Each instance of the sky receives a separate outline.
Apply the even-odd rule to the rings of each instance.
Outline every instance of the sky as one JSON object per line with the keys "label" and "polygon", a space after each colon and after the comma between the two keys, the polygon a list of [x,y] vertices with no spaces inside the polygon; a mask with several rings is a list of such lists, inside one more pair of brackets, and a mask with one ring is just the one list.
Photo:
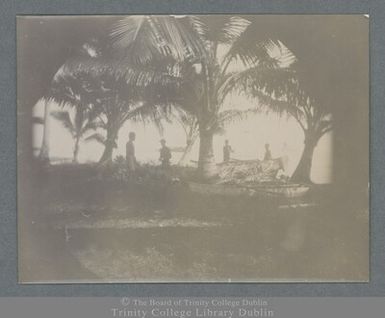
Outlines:
{"label": "sky", "polygon": [[[263,113],[250,116],[246,119],[229,124],[225,128],[224,134],[214,136],[214,153],[216,162],[221,162],[223,158],[223,145],[227,138],[234,151],[232,158],[242,160],[263,159],[264,153],[264,145],[269,142],[273,158],[277,158],[283,155],[287,155],[289,159],[287,171],[289,175],[294,171],[302,154],[304,137],[302,131],[294,119],[284,116],[280,117],[272,113],[268,114]],[[159,164],[160,139],[164,138],[170,148],[184,147],[186,143],[186,137],[182,128],[178,123],[164,123],[164,129],[162,133],[152,124],[134,123],[129,121],[124,124],[119,133],[117,143],[118,147],[114,150],[113,157],[120,155],[125,156],[125,148],[129,132],[132,131],[136,133],[136,157],[139,162]],[[69,132],[54,118],[50,115],[49,124],[50,136],[49,141],[51,162],[62,162],[71,161],[72,157],[74,141]],[[332,181],[332,134],[330,133],[321,138],[315,150],[311,175],[312,181],[316,183],[327,183]],[[101,157],[104,147],[96,142],[80,142],[79,162],[83,163],[90,162],[97,162]],[[242,97],[234,95],[227,99],[224,108],[250,108],[254,106],[252,101]],[[43,130],[43,125],[35,123],[33,131],[33,143],[37,153],[41,146]],[[199,138],[183,164],[194,165],[198,158]],[[44,103],[40,101],[34,106],[34,116],[44,118]],[[181,156],[182,152],[172,152],[172,163],[177,164]],[[49,107],[51,112],[60,109],[55,103],[51,103]]]}

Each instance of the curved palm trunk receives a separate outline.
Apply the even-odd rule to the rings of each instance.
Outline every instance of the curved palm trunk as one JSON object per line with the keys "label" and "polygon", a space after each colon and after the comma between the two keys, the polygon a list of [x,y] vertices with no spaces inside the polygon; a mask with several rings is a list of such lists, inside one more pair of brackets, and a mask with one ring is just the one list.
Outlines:
{"label": "curved palm trunk", "polygon": [[39,159],[44,163],[49,163],[49,133],[50,135],[49,128],[49,104],[48,100],[45,100],[44,109],[44,123],[43,134],[42,145],[40,150]]}
{"label": "curved palm trunk", "polygon": [[73,157],[73,163],[78,163],[78,159],[79,145],[80,138],[78,137],[76,137],[74,148]]}
{"label": "curved palm trunk", "polygon": [[107,139],[105,143],[105,148],[101,157],[99,161],[100,164],[106,164],[112,162],[112,158],[113,150],[115,147],[115,140],[113,139]]}
{"label": "curved palm trunk", "polygon": [[310,177],[314,150],[318,142],[319,138],[314,138],[313,134],[309,134],[305,138],[304,147],[301,158],[296,169],[293,174],[291,178],[292,181],[295,182],[312,183]]}
{"label": "curved palm trunk", "polygon": [[214,135],[212,131],[207,131],[204,129],[200,129],[200,134],[199,132],[200,140],[199,151],[198,170],[199,176],[203,179],[207,179],[212,177],[216,175],[217,173],[214,155],[213,148],[213,139]]}
{"label": "curved palm trunk", "polygon": [[116,140],[118,132],[119,129],[113,128],[111,128],[107,130],[107,137],[105,143],[105,148],[101,157],[99,161],[100,164],[106,164],[112,162],[112,159],[113,151],[116,145]]}
{"label": "curved palm trunk", "polygon": [[105,164],[111,162],[112,162],[112,157],[114,145],[114,142],[108,141],[106,141],[105,146],[104,152],[103,152],[102,156],[99,161],[100,164]]}

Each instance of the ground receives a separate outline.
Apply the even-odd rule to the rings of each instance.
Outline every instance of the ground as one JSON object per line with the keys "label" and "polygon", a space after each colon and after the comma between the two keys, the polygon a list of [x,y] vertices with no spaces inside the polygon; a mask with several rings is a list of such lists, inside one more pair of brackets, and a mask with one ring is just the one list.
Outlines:
{"label": "ground", "polygon": [[48,169],[29,193],[29,204],[20,204],[19,209],[19,248],[20,280],[24,282],[75,282],[190,281],[366,281],[368,277],[368,208],[353,201],[342,204],[330,186],[314,187],[307,200],[315,204],[304,208],[286,209],[277,200],[263,200],[259,198],[212,196],[193,193],[189,190],[180,171],[173,172],[182,176],[176,181],[172,178],[164,179],[162,175],[141,178],[135,181],[109,177],[92,167],[82,166],[56,166]]}

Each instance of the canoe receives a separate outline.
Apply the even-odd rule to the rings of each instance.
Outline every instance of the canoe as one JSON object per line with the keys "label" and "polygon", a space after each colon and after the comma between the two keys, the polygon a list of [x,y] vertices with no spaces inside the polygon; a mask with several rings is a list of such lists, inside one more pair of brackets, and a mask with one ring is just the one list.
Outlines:
{"label": "canoe", "polygon": [[257,192],[267,194],[265,195],[274,196],[289,198],[297,198],[302,197],[307,194],[310,189],[310,186],[302,184],[285,184],[281,185],[276,185],[258,186],[254,188]]}
{"label": "canoe", "polygon": [[310,188],[308,185],[296,184],[263,185],[251,186],[242,185],[208,184],[189,182],[189,189],[193,192],[208,195],[238,196],[243,196],[258,197],[258,196],[278,198],[299,198],[304,196],[308,192]]}

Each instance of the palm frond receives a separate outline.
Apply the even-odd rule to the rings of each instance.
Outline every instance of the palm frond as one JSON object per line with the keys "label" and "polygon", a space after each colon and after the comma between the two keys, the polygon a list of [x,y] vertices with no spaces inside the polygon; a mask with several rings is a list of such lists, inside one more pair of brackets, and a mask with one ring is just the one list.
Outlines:
{"label": "palm frond", "polygon": [[73,135],[76,133],[76,129],[72,121],[68,112],[66,111],[52,111],[51,114],[54,118],[58,120],[63,126],[65,128]]}
{"label": "palm frond", "polygon": [[230,92],[231,93],[234,89],[236,84],[233,77],[237,73],[231,72],[229,72],[218,77],[216,83],[216,98],[218,102],[218,104],[222,105],[222,104]]}
{"label": "palm frond", "polygon": [[[120,93],[126,91],[130,87],[135,89],[140,88],[147,87],[151,85],[159,85],[163,86],[172,85],[177,85],[181,80],[181,76],[178,70],[179,68],[178,63],[154,63],[150,65],[140,66],[127,64],[125,60],[116,59],[112,60],[100,58],[92,58],[77,57],[67,61],[58,72],[54,79],[54,83],[60,84],[61,78],[72,77],[87,76],[86,80],[91,88],[94,95],[100,90],[101,82],[106,83],[111,83],[110,88],[115,89],[119,86],[121,88]],[[131,89],[130,94],[134,93]]]}
{"label": "palm frond", "polygon": [[102,144],[105,144],[106,140],[106,138],[102,135],[99,133],[95,133],[85,138],[84,139],[85,142],[95,141]]}
{"label": "palm frond", "polygon": [[88,118],[86,123],[83,126],[81,130],[81,135],[82,135],[91,130],[96,130],[99,128],[105,128],[105,125],[101,122],[98,120],[93,120],[93,121],[89,118]]}
{"label": "palm frond", "polygon": [[233,109],[229,110],[225,110],[219,113],[218,113],[215,125],[217,128],[220,127],[224,127],[225,125],[241,121],[246,119],[251,115],[256,114],[260,111],[259,110],[258,108],[248,108],[250,109],[239,110]]}
{"label": "palm frond", "polygon": [[50,93],[52,99],[56,101],[59,105],[63,106],[66,104],[73,106],[82,106],[84,107],[95,102],[95,99],[97,91],[97,87],[95,79],[92,75],[87,72],[75,72],[67,70],[66,65],[63,65],[56,74],[52,83]]}
{"label": "palm frond", "polygon": [[35,124],[42,124],[42,125],[44,124],[44,120],[43,118],[34,116],[32,119],[32,122]]}
{"label": "palm frond", "polygon": [[117,22],[110,34],[115,48],[125,49],[126,53],[130,58],[131,63],[146,64],[152,60],[161,56],[163,44],[158,33],[151,25],[150,18],[147,16],[128,16]]}
{"label": "palm frond", "polygon": [[226,94],[231,91],[237,91],[252,96],[254,92],[257,93],[262,91],[277,99],[291,95],[293,96],[300,95],[300,89],[295,70],[291,68],[269,67],[262,66],[256,65],[258,66],[251,67],[241,72],[237,72],[228,77],[221,87],[222,94]]}
{"label": "palm frond", "polygon": [[286,114],[287,116],[295,119],[300,126],[304,131],[308,129],[308,123],[306,119],[306,115],[302,107],[298,107],[298,105],[291,103],[286,100],[282,100],[273,98],[269,95],[262,92],[257,92],[257,91],[253,93],[253,98],[257,98],[258,106],[261,110],[264,110],[267,114],[272,112],[277,114],[281,116]]}
{"label": "palm frond", "polygon": [[326,118],[319,120],[317,129],[319,136],[320,137],[333,129],[333,121],[330,119],[324,119]]}
{"label": "palm frond", "polygon": [[122,19],[115,24],[110,33],[111,36],[114,41],[114,45],[125,48],[137,41],[138,36],[140,32],[144,33],[150,31],[141,26],[146,22],[147,18],[146,16],[130,16]]}
{"label": "palm frond", "polygon": [[199,56],[204,54],[204,47],[198,36],[194,36],[194,31],[193,26],[188,17],[182,18],[178,18],[174,16],[129,16],[120,20],[112,29],[111,34],[115,47],[122,50],[125,57],[132,63],[144,65],[152,61],[166,56],[170,56],[178,60],[183,60],[187,58],[192,58],[192,56]]}
{"label": "palm frond", "polygon": [[284,67],[293,66],[296,62],[297,64],[298,60],[294,53],[280,41],[278,47],[279,51],[274,53],[275,55],[275,57],[278,61],[280,66]]}
{"label": "palm frond", "polygon": [[234,61],[240,61],[243,65],[248,66],[257,65],[255,64],[263,65],[261,64],[268,65],[277,64],[284,59],[286,64],[294,62],[295,58],[294,54],[278,39],[274,33],[269,34],[269,32],[264,29],[262,33],[261,31],[260,25],[253,22],[248,25],[245,29],[234,38],[229,49],[223,58],[222,65],[225,70],[229,64]]}
{"label": "palm frond", "polygon": [[178,105],[173,105],[170,112],[171,116],[172,117],[178,122],[184,131],[186,136],[191,139],[193,135],[195,135],[198,131],[198,121],[196,116],[190,113]]}
{"label": "palm frond", "polygon": [[170,16],[157,17],[155,21],[157,25],[156,29],[160,30],[162,38],[166,41],[168,49],[171,51],[171,56],[178,61],[195,60],[205,58],[207,52],[204,44],[193,26],[189,17],[178,18],[174,16]]}
{"label": "palm frond", "polygon": [[173,117],[177,118],[179,122],[186,126],[193,126],[196,122],[197,121],[196,116],[187,111],[183,108],[178,105],[177,106],[173,106],[171,112],[173,116]]}
{"label": "palm frond", "polygon": [[244,18],[237,16],[226,16],[222,15],[215,16],[212,15],[208,16],[193,16],[194,25],[197,31],[200,35],[205,41],[209,41],[217,43],[223,43],[230,44],[241,35],[250,24],[250,21]]}
{"label": "palm frond", "polygon": [[165,109],[164,105],[156,105],[149,103],[144,103],[133,110],[128,114],[127,119],[135,121],[139,121],[144,124],[149,123],[153,123],[157,128],[161,132],[163,132],[163,120],[167,120],[168,116],[167,110]]}

